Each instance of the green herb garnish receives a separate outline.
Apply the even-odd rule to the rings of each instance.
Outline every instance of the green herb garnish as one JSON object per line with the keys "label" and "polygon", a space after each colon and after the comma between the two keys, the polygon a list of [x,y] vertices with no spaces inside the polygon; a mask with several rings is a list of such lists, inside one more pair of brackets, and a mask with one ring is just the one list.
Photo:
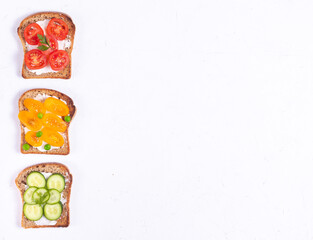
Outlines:
{"label": "green herb garnish", "polygon": [[41,45],[37,47],[39,50],[44,51],[48,50],[50,48],[44,45]]}
{"label": "green herb garnish", "polygon": [[48,192],[45,192],[43,195],[40,191],[39,194],[37,191],[37,195],[39,195],[39,199],[36,201],[34,201],[38,204],[41,204],[45,202],[45,200],[48,196]]}
{"label": "green herb garnish", "polygon": [[37,34],[37,35],[39,39],[41,44],[44,44],[37,47],[37,48],[42,51],[45,51],[49,49],[50,48],[51,48],[49,41],[46,37],[47,36],[40,35],[42,34]]}

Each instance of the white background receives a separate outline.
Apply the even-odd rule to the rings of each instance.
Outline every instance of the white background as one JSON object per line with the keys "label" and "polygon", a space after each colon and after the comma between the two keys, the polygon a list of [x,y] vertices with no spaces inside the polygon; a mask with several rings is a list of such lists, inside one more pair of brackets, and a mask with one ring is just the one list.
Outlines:
{"label": "white background", "polygon": [[[1,184],[0,203],[0,240],[32,239],[183,240],[236,240],[313,239],[313,2],[308,0],[223,1],[215,0],[116,0],[112,1],[66,0],[1,1],[0,24],[0,117],[1,135],[0,180]],[[71,80],[26,80],[21,77],[22,49],[16,30],[21,20],[31,14],[42,10],[61,11],[71,15],[77,29],[73,53],[73,72]],[[67,156],[22,155],[19,151],[20,134],[17,103],[19,96],[26,90],[40,87],[56,89],[72,97],[78,110],[70,128],[71,154]],[[21,199],[14,182],[16,176],[23,168],[33,164],[52,161],[61,162],[68,166],[74,177],[71,202],[71,224],[69,228],[24,230],[20,227],[21,211]]]}

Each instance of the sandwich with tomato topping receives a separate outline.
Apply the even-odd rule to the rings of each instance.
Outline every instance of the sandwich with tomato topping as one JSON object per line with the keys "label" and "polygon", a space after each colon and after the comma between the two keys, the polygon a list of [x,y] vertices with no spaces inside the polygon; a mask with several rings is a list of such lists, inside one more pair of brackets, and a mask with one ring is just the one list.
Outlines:
{"label": "sandwich with tomato topping", "polygon": [[24,52],[24,58],[22,70],[22,76],[25,78],[52,78],[71,79],[71,55],[73,47],[75,32],[75,26],[71,18],[67,14],[56,12],[40,12],[27,17],[21,23],[17,30],[17,31],[22,43]]}

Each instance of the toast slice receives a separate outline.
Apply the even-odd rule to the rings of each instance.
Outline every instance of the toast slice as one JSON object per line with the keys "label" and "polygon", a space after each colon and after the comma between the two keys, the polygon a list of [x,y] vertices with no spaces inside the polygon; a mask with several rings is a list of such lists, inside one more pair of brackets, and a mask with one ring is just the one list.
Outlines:
{"label": "toast slice", "polygon": [[48,97],[55,97],[66,102],[69,109],[69,115],[71,118],[71,122],[66,122],[67,128],[65,132],[60,134],[64,137],[64,143],[62,147],[54,149],[47,151],[41,151],[37,148],[30,146],[29,150],[25,151],[22,146],[26,143],[25,138],[26,131],[24,126],[20,122],[21,132],[21,142],[20,149],[23,154],[43,154],[64,155],[68,155],[70,152],[70,147],[68,130],[71,123],[74,117],[76,112],[76,108],[71,98],[64,94],[55,90],[47,89],[31,89],[22,94],[18,102],[19,112],[27,110],[23,103],[26,98],[32,98],[38,100],[42,102]]}
{"label": "toast slice", "polygon": [[40,12],[27,17],[20,23],[20,25],[17,30],[18,34],[23,46],[24,54],[28,51],[26,42],[24,36],[24,31],[27,26],[32,23],[45,20],[49,20],[53,18],[58,18],[63,20],[68,26],[69,31],[67,37],[66,41],[70,42],[69,46],[67,46],[63,49],[68,53],[70,59],[69,63],[63,70],[56,72],[51,69],[51,71],[39,74],[34,71],[30,70],[26,67],[25,61],[23,59],[22,74],[23,78],[29,79],[30,78],[52,78],[71,79],[71,53],[73,49],[74,38],[75,34],[75,26],[71,18],[67,15],[63,13],[59,12]]}
{"label": "toast slice", "polygon": [[71,191],[72,181],[72,176],[69,170],[65,165],[58,163],[40,163],[42,164],[37,164],[26,168],[22,171],[19,174],[15,180],[16,185],[19,190],[21,194],[23,206],[24,202],[23,195],[27,188],[26,181],[27,177],[31,172],[36,171],[43,173],[58,173],[64,176],[65,180],[65,188],[62,193],[62,200],[64,201],[63,206],[63,210],[60,218],[54,222],[50,222],[50,224],[42,224],[38,221],[31,221],[26,218],[22,212],[21,226],[24,228],[37,228],[60,227],[68,227],[70,223],[70,209],[69,207]]}

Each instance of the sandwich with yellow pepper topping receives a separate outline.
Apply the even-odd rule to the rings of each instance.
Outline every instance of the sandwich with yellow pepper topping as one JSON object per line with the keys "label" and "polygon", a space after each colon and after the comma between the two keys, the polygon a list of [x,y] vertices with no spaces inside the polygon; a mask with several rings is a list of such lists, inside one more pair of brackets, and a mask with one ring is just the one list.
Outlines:
{"label": "sandwich with yellow pepper topping", "polygon": [[43,154],[66,155],[70,153],[70,149],[68,129],[73,118],[76,112],[76,108],[71,98],[60,92],[49,89],[31,89],[33,90],[26,91],[20,98],[18,102],[19,112],[18,117],[21,124],[21,152],[25,154]]}

